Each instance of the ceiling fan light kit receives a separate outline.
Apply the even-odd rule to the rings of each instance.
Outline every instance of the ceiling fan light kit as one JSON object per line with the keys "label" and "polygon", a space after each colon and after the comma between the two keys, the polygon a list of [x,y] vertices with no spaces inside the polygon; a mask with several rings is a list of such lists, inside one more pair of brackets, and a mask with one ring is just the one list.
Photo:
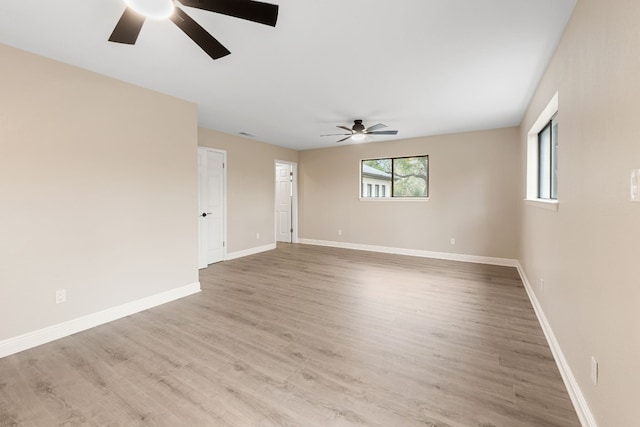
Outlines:
{"label": "ceiling fan light kit", "polygon": [[344,134],[333,134],[321,135],[321,137],[328,136],[346,136],[346,137],[337,141],[339,143],[350,139],[357,142],[364,140],[369,135],[397,135],[398,131],[396,130],[388,130],[382,131],[378,130],[387,127],[387,126],[381,123],[366,128],[363,124],[363,120],[354,120],[354,125],[350,128],[345,126],[339,125],[337,127],[349,132]]}
{"label": "ceiling fan light kit", "polygon": [[136,41],[146,18],[159,19],[169,19],[210,56],[214,60],[232,53],[178,6],[180,5],[196,8],[254,22],[275,27],[277,22],[279,7],[278,5],[251,0],[124,0],[126,8],[109,38],[110,42],[134,45]]}

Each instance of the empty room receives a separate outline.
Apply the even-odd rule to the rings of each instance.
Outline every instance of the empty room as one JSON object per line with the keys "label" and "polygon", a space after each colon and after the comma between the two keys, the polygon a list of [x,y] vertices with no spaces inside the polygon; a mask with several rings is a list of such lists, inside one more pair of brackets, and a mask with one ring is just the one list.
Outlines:
{"label": "empty room", "polygon": [[54,2],[2,2],[0,15],[0,426],[226,426],[637,427],[640,401],[640,251],[640,3],[626,0],[403,0],[396,2],[281,0],[62,0]]}

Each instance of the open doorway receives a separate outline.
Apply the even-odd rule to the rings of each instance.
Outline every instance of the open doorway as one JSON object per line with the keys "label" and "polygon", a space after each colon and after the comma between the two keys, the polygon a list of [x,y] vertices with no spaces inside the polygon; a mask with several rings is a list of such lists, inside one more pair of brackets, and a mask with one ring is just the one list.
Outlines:
{"label": "open doorway", "polygon": [[297,243],[298,239],[297,226],[297,164],[289,162],[276,160],[275,165],[275,225],[276,241],[280,242]]}

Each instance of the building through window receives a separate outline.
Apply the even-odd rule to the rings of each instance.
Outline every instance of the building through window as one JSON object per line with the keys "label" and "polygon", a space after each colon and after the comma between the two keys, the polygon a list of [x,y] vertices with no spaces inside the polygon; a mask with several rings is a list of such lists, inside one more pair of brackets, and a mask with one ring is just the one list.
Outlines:
{"label": "building through window", "polygon": [[[366,198],[372,197],[379,198],[427,198],[429,185],[428,172],[428,156],[417,156],[413,157],[388,158],[361,160],[361,186],[362,190],[361,197]],[[372,195],[372,185],[375,190]]]}

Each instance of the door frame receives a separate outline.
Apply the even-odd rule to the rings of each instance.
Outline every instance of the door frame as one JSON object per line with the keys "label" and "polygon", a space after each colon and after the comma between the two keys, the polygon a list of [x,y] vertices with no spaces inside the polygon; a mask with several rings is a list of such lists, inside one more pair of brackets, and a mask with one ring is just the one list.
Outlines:
{"label": "door frame", "polygon": [[201,262],[203,258],[200,253],[200,240],[202,236],[200,223],[200,180],[199,153],[203,150],[208,150],[219,153],[223,155],[223,192],[222,196],[223,210],[222,208],[223,216],[222,226],[223,230],[223,248],[222,261],[227,260],[227,179],[227,151],[204,146],[197,146],[198,158],[198,235],[198,269],[206,268],[208,264],[203,265]]}
{"label": "door frame", "polygon": [[297,163],[293,162],[275,159],[273,169],[274,177],[274,241],[277,245],[278,231],[277,204],[277,179],[276,172],[278,164],[291,165],[293,174],[292,185],[292,192],[291,209],[292,215],[291,226],[294,230],[292,234],[292,243],[299,243],[298,236],[298,172]]}

